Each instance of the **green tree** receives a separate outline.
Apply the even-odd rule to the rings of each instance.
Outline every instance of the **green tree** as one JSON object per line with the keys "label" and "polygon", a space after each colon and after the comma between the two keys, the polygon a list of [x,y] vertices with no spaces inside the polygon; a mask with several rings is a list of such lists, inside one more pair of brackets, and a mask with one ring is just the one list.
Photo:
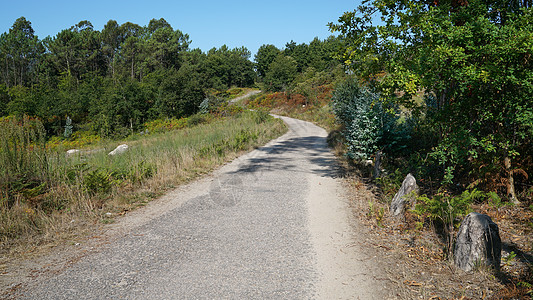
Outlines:
{"label": "green tree", "polygon": [[118,59],[120,48],[123,42],[124,35],[122,33],[123,30],[115,20],[109,20],[107,24],[104,27],[101,33],[102,47],[102,51],[108,65],[108,70],[110,70],[113,79],[116,75],[116,64]]}
{"label": "green tree", "polygon": [[35,34],[30,22],[23,17],[19,17],[14,23],[8,33],[3,33],[0,37],[0,75],[3,83],[8,87],[19,85],[29,86],[32,83],[36,82],[36,75],[38,72],[39,63],[43,53],[44,49],[38,38]]}
{"label": "green tree", "polygon": [[265,78],[264,82],[267,89],[271,91],[281,91],[286,90],[290,83],[296,78],[297,74],[297,62],[292,57],[281,54],[275,58],[269,66]]}
{"label": "green tree", "polygon": [[222,90],[234,86],[244,87],[252,85],[254,83],[255,75],[253,68],[253,63],[249,60],[250,56],[250,51],[244,47],[231,49],[224,45],[218,49],[214,48],[208,51],[205,61],[204,60],[206,75],[208,76],[207,80],[211,83],[211,87]]}
{"label": "green tree", "polygon": [[189,36],[178,30],[173,30],[171,26],[163,19],[157,20],[153,19],[147,28],[147,30],[149,37],[146,41],[145,47],[146,55],[144,65],[149,73],[157,68],[165,68],[167,69],[172,67],[179,69],[181,62],[181,54],[187,50],[190,43]]}
{"label": "green tree", "polygon": [[124,65],[123,69],[132,79],[137,78],[140,80],[142,79],[142,74],[140,71],[140,63],[143,59],[144,51],[144,41],[142,37],[144,30],[141,26],[128,22],[121,25],[120,30],[122,37],[123,42],[121,45],[121,54]]}
{"label": "green tree", "polygon": [[255,60],[257,73],[260,78],[264,79],[269,69],[270,65],[274,60],[281,52],[278,48],[273,45],[267,44],[269,45],[263,45],[259,48],[257,53],[254,58]]}
{"label": "green tree", "polygon": [[306,43],[298,44],[297,45],[294,41],[290,41],[292,42],[286,44],[286,47],[283,52],[284,55],[292,57],[297,63],[297,72],[302,72],[309,64],[309,47]]}
{"label": "green tree", "polygon": [[427,118],[439,135],[437,144],[431,154],[440,166],[446,183],[456,182],[460,179],[469,183],[477,179],[468,176],[473,174],[482,178],[501,176],[506,185],[509,198],[516,202],[514,175],[518,172],[524,174],[533,170],[521,168],[531,156],[533,109],[530,99],[533,93],[533,62],[530,58],[533,51],[533,9],[530,1],[494,1],[482,0],[422,1],[370,0],[365,2],[354,11],[345,13],[336,24],[330,24],[331,29],[339,32],[345,44],[339,55],[352,70],[385,96],[401,92],[397,102],[414,109],[417,103],[411,99],[420,91],[424,91],[429,102],[425,108]]}

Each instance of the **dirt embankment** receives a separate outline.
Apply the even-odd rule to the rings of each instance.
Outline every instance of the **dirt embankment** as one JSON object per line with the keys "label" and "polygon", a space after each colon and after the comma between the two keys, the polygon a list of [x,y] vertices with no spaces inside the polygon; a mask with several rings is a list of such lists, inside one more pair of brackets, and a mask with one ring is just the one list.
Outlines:
{"label": "dirt embankment", "polygon": [[497,209],[486,205],[473,207],[475,211],[487,214],[499,225],[503,246],[501,272],[496,273],[491,270],[481,270],[470,274],[458,269],[445,256],[443,242],[427,224],[421,229],[415,226],[416,219],[408,219],[405,223],[393,221],[388,215],[389,207],[377,198],[377,188],[354,175],[348,175],[345,181],[346,190],[350,191],[349,196],[353,215],[361,226],[359,230],[364,238],[363,243],[372,248],[380,259],[379,263],[390,281],[394,283],[395,295],[398,299],[531,299],[533,295],[532,276],[531,270],[533,261],[530,248],[533,247],[533,237],[525,219],[533,220],[533,213],[524,208],[502,207]]}

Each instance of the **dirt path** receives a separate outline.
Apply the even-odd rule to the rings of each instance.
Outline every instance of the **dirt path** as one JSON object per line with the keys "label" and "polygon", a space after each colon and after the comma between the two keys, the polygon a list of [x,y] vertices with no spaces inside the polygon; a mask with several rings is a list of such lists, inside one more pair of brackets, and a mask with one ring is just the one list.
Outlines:
{"label": "dirt path", "polygon": [[212,175],[180,188],[119,220],[116,224],[107,226],[101,235],[72,247],[61,255],[53,255],[33,264],[34,268],[22,286],[10,295],[26,299],[100,299],[109,298],[142,299],[206,298],[221,299],[388,299],[389,293],[375,258],[358,241],[358,231],[338,177],[335,158],[326,146],[326,132],[313,124],[288,118],[283,118],[290,128],[287,134],[215,171]]}
{"label": "dirt path", "polygon": [[262,92],[259,90],[252,90],[241,96],[235,98],[231,100],[230,99],[230,103],[237,103],[237,102],[252,96],[258,94]]}

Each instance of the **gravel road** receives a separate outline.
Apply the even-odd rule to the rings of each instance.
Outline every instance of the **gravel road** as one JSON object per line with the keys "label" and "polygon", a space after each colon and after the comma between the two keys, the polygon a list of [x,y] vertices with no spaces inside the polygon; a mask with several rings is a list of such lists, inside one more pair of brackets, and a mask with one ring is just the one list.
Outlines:
{"label": "gravel road", "polygon": [[310,123],[282,117],[290,128],[287,134],[215,171],[212,175],[180,188],[119,220],[116,224],[110,225],[98,244],[87,242],[85,254],[56,271],[41,275],[18,291],[18,297],[31,299],[387,299],[371,258],[357,244],[357,230],[351,220],[348,205],[342,197],[343,191],[337,175],[334,157],[326,146],[326,131]]}

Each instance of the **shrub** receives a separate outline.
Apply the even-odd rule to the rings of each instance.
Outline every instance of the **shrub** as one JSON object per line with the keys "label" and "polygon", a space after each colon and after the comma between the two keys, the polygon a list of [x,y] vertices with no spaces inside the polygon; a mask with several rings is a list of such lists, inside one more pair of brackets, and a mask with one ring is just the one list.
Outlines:
{"label": "shrub", "polygon": [[399,145],[399,141],[403,138],[409,138],[400,129],[397,122],[399,116],[397,107],[385,107],[385,105],[380,99],[380,95],[372,92],[368,88],[361,86],[356,78],[350,78],[336,88],[333,93],[332,102],[332,108],[337,120],[344,128],[343,134],[346,140],[347,154],[351,159],[368,159],[379,150],[394,149]]}
{"label": "shrub", "polygon": [[433,221],[438,221],[442,223],[448,251],[449,254],[451,254],[455,228],[459,225],[461,220],[460,218],[463,217],[471,211],[471,205],[475,200],[487,197],[487,195],[481,191],[474,189],[471,191],[464,191],[460,196],[454,196],[444,193],[440,193],[431,198],[424,195],[417,198],[417,204],[414,210],[415,214],[427,217]]}
{"label": "shrub", "polygon": [[86,191],[87,192],[92,195],[100,193],[106,193],[110,192],[113,186],[112,173],[110,171],[98,168],[95,169],[88,172],[84,175],[83,184]]}

